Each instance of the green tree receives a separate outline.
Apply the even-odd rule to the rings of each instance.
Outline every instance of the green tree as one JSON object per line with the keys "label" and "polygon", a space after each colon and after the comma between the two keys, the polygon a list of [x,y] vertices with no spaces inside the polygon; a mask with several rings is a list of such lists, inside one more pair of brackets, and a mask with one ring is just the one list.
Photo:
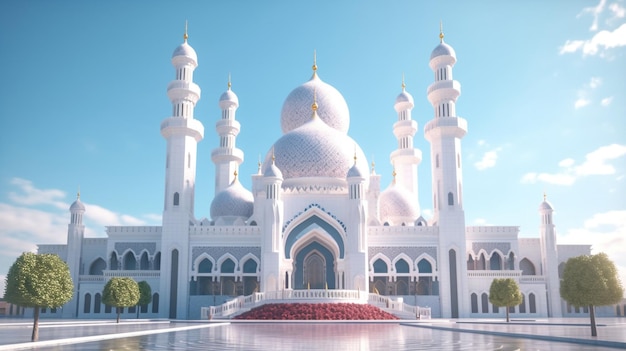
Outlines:
{"label": "green tree", "polygon": [[55,308],[60,307],[69,301],[73,295],[74,285],[71,278],[69,267],[59,256],[52,254],[45,254],[23,253],[10,268],[5,280],[5,301],[21,306],[34,308],[34,320],[31,341],[38,341],[38,327],[40,307]]}
{"label": "green tree", "polygon": [[502,279],[494,279],[490,287],[489,300],[493,305],[506,308],[506,321],[509,322],[509,308],[518,305],[522,302],[523,298],[516,281],[510,278],[506,278]]}
{"label": "green tree", "polygon": [[[152,300],[152,294],[150,285],[145,281],[139,281],[138,284],[140,295],[138,302],[138,306],[145,306],[149,304]],[[137,308],[137,319],[139,316],[139,312],[140,308]]]}
{"label": "green tree", "polygon": [[116,277],[110,279],[104,287],[102,301],[105,304],[116,308],[117,316],[117,323],[119,323],[121,310],[123,308],[137,305],[140,295],[139,288],[137,282],[130,278],[126,277]]}
{"label": "green tree", "polygon": [[612,305],[619,302],[622,298],[624,290],[618,277],[616,268],[614,264],[605,253],[601,253],[594,255],[586,255],[570,258],[565,264],[560,285],[560,294],[562,298],[570,304],[577,307],[589,306],[592,336],[597,336],[597,332],[594,306]]}

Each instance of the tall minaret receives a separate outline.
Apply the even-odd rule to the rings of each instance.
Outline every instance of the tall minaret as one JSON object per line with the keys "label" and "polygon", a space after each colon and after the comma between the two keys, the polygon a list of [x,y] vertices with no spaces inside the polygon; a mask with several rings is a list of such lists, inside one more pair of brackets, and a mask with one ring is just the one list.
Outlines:
{"label": "tall minaret", "polygon": [[[433,205],[434,215],[432,222],[439,227],[439,252],[440,290],[443,318],[469,317],[469,299],[467,285],[467,268],[465,262],[466,249],[465,234],[465,218],[463,209],[461,151],[461,138],[467,133],[467,120],[456,116],[455,104],[460,92],[460,83],[453,80],[452,69],[456,61],[455,49],[443,42],[444,34],[440,30],[440,43],[433,51],[430,58],[430,66],[435,74],[435,81],[427,88],[428,98],[434,109],[434,119],[425,124],[425,136],[431,145]],[[449,276],[450,280],[444,279]]]}
{"label": "tall minaret", "polygon": [[78,317],[78,303],[79,279],[81,272],[81,266],[82,244],[84,237],[84,233],[85,227],[82,222],[82,218],[85,211],[85,207],[80,200],[80,192],[78,192],[76,201],[70,207],[71,218],[68,226],[67,247],[67,251],[66,262],[70,270],[71,277],[74,284],[73,298],[63,307],[63,317]]}
{"label": "tall minaret", "polygon": [[244,154],[241,149],[236,148],[236,138],[240,130],[240,124],[235,118],[236,111],[239,105],[237,96],[231,89],[231,82],[229,75],[228,87],[227,91],[222,94],[219,101],[219,106],[222,111],[221,118],[216,124],[216,130],[220,138],[220,143],[219,147],[213,150],[211,156],[216,168],[215,183],[215,195],[232,183],[234,173],[242,163],[244,159]]}
{"label": "tall minaret", "polygon": [[188,280],[188,236],[190,222],[194,221],[194,201],[197,151],[197,143],[203,138],[204,128],[201,122],[194,118],[194,109],[202,91],[193,81],[193,72],[197,65],[197,56],[194,50],[187,42],[187,33],[185,29],[184,42],[173,52],[172,63],[175,68],[176,79],[169,83],[167,92],[173,106],[173,115],[165,119],[161,124],[161,134],[167,140],[165,190],[161,249],[160,310],[163,316],[182,319],[187,318],[187,309],[186,298],[189,284]]}
{"label": "tall minaret", "polygon": [[418,179],[417,168],[422,159],[422,155],[421,151],[413,147],[413,138],[418,128],[417,122],[411,119],[411,112],[414,106],[414,101],[412,96],[407,92],[403,76],[402,87],[402,91],[396,99],[394,106],[398,116],[398,121],[393,124],[393,132],[398,142],[398,146],[397,150],[393,151],[390,156],[391,161],[397,174],[396,181],[406,189],[412,192],[415,198],[417,198],[418,192]]}
{"label": "tall minaret", "polygon": [[541,221],[540,228],[541,255],[542,261],[541,273],[545,276],[547,284],[548,310],[548,317],[558,318],[562,316],[562,311],[561,300],[559,291],[560,285],[560,280],[558,274],[558,257],[555,226],[553,222],[553,208],[546,198],[544,193],[544,199],[539,208],[539,213]]}
{"label": "tall minaret", "polygon": [[347,209],[348,218],[350,225],[346,234],[346,257],[351,258],[346,262],[345,273],[345,277],[337,276],[336,289],[347,289],[363,291],[369,291],[368,256],[367,217],[368,207],[366,193],[365,193],[367,170],[363,173],[357,166],[357,158],[355,150],[354,161],[354,165],[349,169],[346,179],[349,187]]}
{"label": "tall minaret", "polygon": [[281,171],[275,164],[275,158],[272,153],[272,163],[266,166],[261,182],[265,189],[264,193],[258,193],[265,196],[261,199],[256,200],[261,202],[260,215],[262,219],[262,239],[261,248],[262,252],[261,269],[262,276],[261,281],[261,291],[277,291],[285,288],[292,289],[292,266],[285,263],[284,248],[282,242],[282,226],[284,214],[281,185],[283,181],[283,176]]}

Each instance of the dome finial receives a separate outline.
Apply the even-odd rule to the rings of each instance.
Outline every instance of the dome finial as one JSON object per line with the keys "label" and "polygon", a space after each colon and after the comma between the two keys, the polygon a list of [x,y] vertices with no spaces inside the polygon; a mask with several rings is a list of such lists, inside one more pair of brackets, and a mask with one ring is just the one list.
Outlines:
{"label": "dome finial", "polygon": [[228,78],[228,84],[227,84],[229,92],[231,89],[231,85],[232,87],[231,80],[231,74],[229,71]]}
{"label": "dome finial", "polygon": [[275,164],[275,148],[273,145],[272,150],[272,164]]}
{"label": "dome finial", "polygon": [[394,186],[396,183],[396,175],[397,175],[395,167],[395,163],[396,162],[392,163],[393,171],[392,169],[393,182]]}
{"label": "dome finial", "polygon": [[356,165],[357,161],[357,145],[355,142],[354,147],[354,155],[353,157],[354,161],[354,165]]}
{"label": "dome finial", "polygon": [[318,69],[316,62],[316,51],[314,48],[314,57],[312,69],[313,71],[313,77],[317,76],[316,75],[317,67]]}
{"label": "dome finial", "polygon": [[315,117],[317,109],[318,109],[316,87],[314,87],[313,98],[313,103],[311,106],[313,113],[313,117]]}
{"label": "dome finial", "polygon": [[442,27],[442,22],[440,19],[440,32],[439,36],[440,40],[440,43],[443,43],[444,35]]}
{"label": "dome finial", "polygon": [[405,76],[403,71],[402,76],[402,91],[404,92],[406,87],[405,80]]}
{"label": "dome finial", "polygon": [[261,174],[262,173],[261,170],[262,165],[261,160],[261,154],[259,154],[258,159],[258,174]]}
{"label": "dome finial", "polygon": [[188,22],[186,19],[185,24],[185,30],[183,38],[184,38],[185,43],[187,42],[188,36]]}
{"label": "dome finial", "polygon": [[77,195],[77,200],[81,199],[80,198],[80,185],[78,186]]}
{"label": "dome finial", "polygon": [[234,180],[236,180],[238,175],[238,173],[236,169],[233,173],[234,177]]}
{"label": "dome finial", "polygon": [[543,201],[546,202],[547,196],[545,190],[543,193]]}

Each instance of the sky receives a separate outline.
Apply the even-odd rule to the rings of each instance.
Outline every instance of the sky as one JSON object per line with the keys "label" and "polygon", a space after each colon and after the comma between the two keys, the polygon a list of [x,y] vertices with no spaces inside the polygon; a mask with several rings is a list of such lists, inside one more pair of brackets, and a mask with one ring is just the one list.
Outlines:
{"label": "sky", "polygon": [[160,134],[160,123],[172,113],[165,87],[176,75],[169,59],[182,40],[187,20],[190,45],[197,51],[199,63],[193,78],[203,91],[194,116],[205,126],[205,136],[198,146],[195,217],[209,217],[215,171],[209,153],[219,145],[214,123],[221,117],[217,99],[226,90],[229,74],[240,103],[236,118],[242,125],[236,144],[246,155],[239,171],[241,182],[249,189],[260,158],[281,135],[280,112],[285,98],[295,88],[310,79],[315,50],[319,77],[341,91],[349,106],[351,122],[348,134],[357,141],[382,178],[381,187],[386,187],[392,180],[389,155],[398,146],[391,127],[398,118],[392,106],[404,80],[415,101],[412,117],[420,125],[413,144],[424,153],[419,170],[419,203],[425,218],[432,216],[430,150],[422,128],[434,115],[425,93],[434,76],[428,65],[431,51],[439,44],[439,27],[442,22],[446,41],[458,54],[453,76],[462,85],[456,113],[467,120],[469,130],[462,143],[465,214],[467,225],[519,225],[521,237],[539,237],[538,207],[545,193],[554,208],[559,244],[592,244],[592,253],[606,252],[619,268],[622,281],[626,283],[626,6],[625,0],[553,1],[361,1],[90,1],[0,1],[0,281],[21,252],[36,250],[36,245],[66,243],[69,208],[79,190],[87,211],[84,219],[87,237],[105,236],[105,225],[159,225],[163,207],[165,141]]}

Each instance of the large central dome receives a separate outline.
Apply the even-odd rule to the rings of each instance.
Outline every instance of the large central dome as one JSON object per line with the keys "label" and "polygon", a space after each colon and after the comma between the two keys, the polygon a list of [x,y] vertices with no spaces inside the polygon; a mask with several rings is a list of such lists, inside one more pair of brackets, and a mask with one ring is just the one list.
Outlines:
{"label": "large central dome", "polygon": [[275,164],[281,171],[285,180],[292,178],[311,177],[325,177],[345,179],[348,172],[354,164],[354,157],[357,156],[357,166],[365,172],[368,168],[366,159],[362,151],[353,139],[342,132],[328,126],[316,115],[312,117],[310,107],[308,121],[301,126],[283,135],[273,146],[266,156],[264,170],[272,161],[272,153],[275,157]]}
{"label": "large central dome", "polygon": [[283,133],[287,133],[303,125],[311,119],[311,103],[316,95],[315,100],[318,102],[319,108],[317,112],[320,119],[329,126],[345,134],[347,133],[350,121],[349,110],[345,100],[339,91],[332,86],[322,81],[315,72],[311,79],[293,90],[286,99],[283,105],[281,113],[281,125]]}

